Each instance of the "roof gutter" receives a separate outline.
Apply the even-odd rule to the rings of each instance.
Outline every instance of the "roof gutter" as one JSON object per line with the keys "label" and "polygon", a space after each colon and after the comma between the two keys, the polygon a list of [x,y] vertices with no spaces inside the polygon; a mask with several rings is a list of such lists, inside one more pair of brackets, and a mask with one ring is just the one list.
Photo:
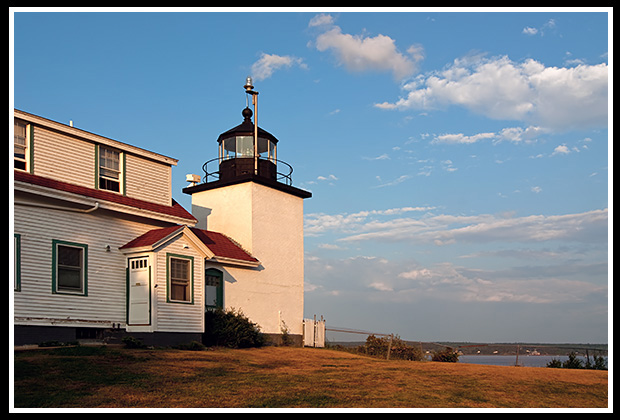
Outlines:
{"label": "roof gutter", "polygon": [[86,209],[80,209],[61,206],[52,205],[39,203],[20,201],[15,201],[14,204],[19,205],[35,207],[42,208],[59,210],[64,211],[69,211],[83,213],[91,213],[99,208],[99,203],[98,201],[94,203],[93,207]]}

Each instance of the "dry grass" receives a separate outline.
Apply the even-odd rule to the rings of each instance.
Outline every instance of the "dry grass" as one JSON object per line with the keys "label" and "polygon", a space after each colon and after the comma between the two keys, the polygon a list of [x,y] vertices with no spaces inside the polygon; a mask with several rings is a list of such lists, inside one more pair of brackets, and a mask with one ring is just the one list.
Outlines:
{"label": "dry grass", "polygon": [[323,349],[268,347],[260,349],[238,350],[221,349],[202,351],[114,349],[83,354],[47,351],[17,352],[15,359],[15,407],[21,407],[337,407],[376,408],[525,407],[608,407],[608,373],[604,371],[472,365],[429,362],[389,361]]}

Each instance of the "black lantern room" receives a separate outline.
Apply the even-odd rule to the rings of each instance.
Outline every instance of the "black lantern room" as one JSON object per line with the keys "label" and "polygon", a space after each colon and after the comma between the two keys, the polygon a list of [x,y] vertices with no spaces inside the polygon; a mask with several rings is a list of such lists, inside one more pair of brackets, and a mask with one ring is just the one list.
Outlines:
{"label": "black lantern room", "polygon": [[227,180],[250,174],[274,180],[277,180],[277,147],[278,139],[270,133],[258,127],[257,131],[258,137],[256,142],[254,141],[255,131],[254,123],[250,120],[253,114],[252,110],[246,107],[242,112],[244,120],[241,124],[221,134],[217,140],[219,147],[219,180]]}
{"label": "black lantern room", "polygon": [[257,121],[257,100],[258,92],[253,91],[252,80],[249,76],[244,87],[247,95],[252,95],[252,102],[254,106],[254,113],[247,105],[242,111],[243,122],[230,130],[224,132],[217,137],[218,149],[218,157],[207,161],[203,166],[204,175],[202,184],[198,184],[201,178],[197,175],[188,175],[188,181],[193,183],[182,191],[191,194],[197,192],[250,181],[274,188],[304,198],[311,197],[312,193],[292,187],[292,167],[287,163],[277,159],[277,152],[278,140],[274,135],[259,127]]}

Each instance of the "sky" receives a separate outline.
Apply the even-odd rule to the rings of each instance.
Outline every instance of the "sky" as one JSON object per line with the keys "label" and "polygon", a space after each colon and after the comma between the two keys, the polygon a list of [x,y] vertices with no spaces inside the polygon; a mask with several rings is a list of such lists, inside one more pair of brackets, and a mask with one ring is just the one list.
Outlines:
{"label": "sky", "polygon": [[[203,163],[217,156],[217,136],[242,122],[241,110],[246,106],[245,79],[251,75],[258,95],[258,124],[278,138],[278,158],[293,166],[293,184],[314,194],[304,201],[305,317],[323,316],[328,327],[398,335],[404,340],[489,342],[604,343],[611,341],[612,283],[611,185],[612,127],[608,117],[613,100],[609,75],[613,9],[484,9],[472,11],[437,9],[258,9],[243,13],[232,9],[13,9],[10,31],[10,108],[16,108],[180,160],[172,172],[172,197],[191,211],[191,197],[183,193],[186,173],[202,174]],[[336,339],[363,340],[363,335],[347,334]]]}

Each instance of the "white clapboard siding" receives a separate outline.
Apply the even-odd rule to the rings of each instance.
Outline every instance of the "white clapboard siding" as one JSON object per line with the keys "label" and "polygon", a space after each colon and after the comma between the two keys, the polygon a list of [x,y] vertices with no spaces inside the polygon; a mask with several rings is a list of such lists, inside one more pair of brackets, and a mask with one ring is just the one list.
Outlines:
{"label": "white clapboard siding", "polygon": [[[195,332],[202,333],[204,329],[204,304],[203,281],[204,269],[203,256],[191,247],[183,247],[188,242],[181,236],[155,254],[157,259],[156,267],[157,275],[155,276],[157,284],[156,293],[157,298],[156,307],[157,330],[164,332]],[[167,279],[166,262],[168,253],[172,254],[193,257],[194,268],[193,273],[193,304],[167,302]]]}
{"label": "white clapboard siding", "polygon": [[[95,158],[97,144],[92,141],[50,130],[44,127],[34,126],[34,174],[90,188],[97,188],[97,181],[95,177],[97,163]],[[171,189],[171,164],[158,161],[141,156],[117,147],[123,153],[124,165],[125,192],[126,196],[168,206],[172,204]]]}
{"label": "white clapboard siding", "polygon": [[170,206],[172,202],[171,191],[171,166],[162,164],[142,157],[130,154],[126,154],[126,195],[130,197]]}
{"label": "white clapboard siding", "polygon": [[[80,325],[97,326],[102,323],[107,327],[111,323],[126,323],[126,258],[117,248],[154,227],[143,223],[112,217],[112,213],[101,210],[87,214],[16,205],[14,213],[14,232],[21,236],[21,290],[14,293],[14,312],[16,324],[65,325]],[[52,239],[88,245],[88,269],[87,286],[88,296],[76,296],[52,293]],[[109,244],[111,251],[106,251]]]}
{"label": "white clapboard siding", "polygon": [[73,184],[91,188],[95,188],[95,144],[77,138],[48,130],[42,127],[34,126],[34,174]]}

